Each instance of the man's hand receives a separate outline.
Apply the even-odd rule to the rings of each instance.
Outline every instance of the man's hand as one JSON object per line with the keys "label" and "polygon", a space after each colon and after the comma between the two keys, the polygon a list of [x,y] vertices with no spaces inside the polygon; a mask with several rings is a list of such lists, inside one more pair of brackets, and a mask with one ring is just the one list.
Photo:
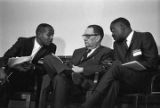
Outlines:
{"label": "man's hand", "polygon": [[7,75],[2,67],[1,69],[0,67],[0,84],[1,84],[5,83],[7,76]]}
{"label": "man's hand", "polygon": [[81,73],[85,70],[83,69],[85,68],[77,66],[73,65],[72,70],[73,72],[77,73]]}
{"label": "man's hand", "polygon": [[43,64],[44,62],[44,58],[40,58],[42,59],[38,60],[38,64]]}

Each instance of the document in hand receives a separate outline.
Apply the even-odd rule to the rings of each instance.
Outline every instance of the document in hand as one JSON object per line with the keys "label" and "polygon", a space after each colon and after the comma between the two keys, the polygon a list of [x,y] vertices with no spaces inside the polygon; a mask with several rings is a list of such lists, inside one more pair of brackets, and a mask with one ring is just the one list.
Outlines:
{"label": "document in hand", "polygon": [[137,61],[130,61],[132,62],[128,62],[121,65],[128,67],[129,68],[130,68],[140,71],[147,69],[142,65],[142,64]]}
{"label": "document in hand", "polygon": [[32,58],[31,56],[23,56],[21,57],[15,57],[9,58],[8,63],[9,68],[10,67],[15,67],[13,66],[18,65],[26,62],[30,62]]}
{"label": "document in hand", "polygon": [[[46,56],[44,60],[44,64],[49,66],[51,69],[56,70],[57,73],[60,73],[64,71],[65,70],[71,70],[71,68],[70,68],[66,65],[65,65],[61,59],[57,56],[56,56],[53,54],[51,55]],[[46,64],[48,63],[53,63],[51,64]],[[49,61],[46,61],[47,60]]]}

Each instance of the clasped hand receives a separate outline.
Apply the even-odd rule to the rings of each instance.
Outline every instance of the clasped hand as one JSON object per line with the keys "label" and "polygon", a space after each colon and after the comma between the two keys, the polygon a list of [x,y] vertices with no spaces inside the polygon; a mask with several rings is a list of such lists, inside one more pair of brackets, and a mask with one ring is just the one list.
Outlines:
{"label": "clasped hand", "polygon": [[72,71],[76,73],[81,73],[85,70],[83,69],[85,68],[77,66],[73,65],[72,67]]}

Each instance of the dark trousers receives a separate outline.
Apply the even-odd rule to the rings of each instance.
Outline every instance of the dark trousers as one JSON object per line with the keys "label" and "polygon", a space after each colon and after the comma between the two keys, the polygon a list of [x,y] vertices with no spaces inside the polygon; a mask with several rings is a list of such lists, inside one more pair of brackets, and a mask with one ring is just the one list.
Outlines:
{"label": "dark trousers", "polygon": [[67,102],[66,99],[67,101],[68,90],[69,90],[68,87],[68,81],[67,77],[63,74],[57,74],[57,72],[53,64],[53,62],[52,57],[48,56],[44,58],[44,63],[43,65],[48,75],[48,78],[46,78],[46,83],[42,84],[42,89],[40,97],[39,108],[46,108],[47,100],[49,89],[48,90],[49,80],[52,81],[52,85],[50,85],[54,88],[53,89],[52,91],[54,95],[53,96],[51,102],[51,108],[64,108],[64,106],[65,106]]}
{"label": "dark trousers", "polygon": [[9,91],[7,85],[8,87],[7,83],[6,85],[0,85],[0,108],[7,108],[8,107],[9,97],[10,93],[9,95]]}
{"label": "dark trousers", "polygon": [[42,83],[40,96],[39,103],[39,108],[46,108],[47,106],[47,100],[48,94],[50,91],[50,89],[49,88],[51,79],[50,78],[48,75],[44,75],[42,79]]}
{"label": "dark trousers", "polygon": [[[49,95],[52,95],[50,94],[49,93],[49,92],[53,92],[51,93],[53,94],[49,104],[51,105],[51,108],[63,108],[65,105],[66,99],[63,98],[67,97],[65,95],[67,94],[66,89],[67,91],[65,82],[64,78],[58,75],[57,75],[53,78],[55,79],[50,80],[49,76],[48,78],[47,76],[42,84],[40,99],[39,104],[39,108],[46,108],[47,106],[47,104],[49,100],[48,99]],[[52,89],[49,88],[53,87],[52,88]],[[52,85],[49,84],[51,83]]]}
{"label": "dark trousers", "polygon": [[[57,74],[56,70],[55,69],[52,65],[52,60],[49,58],[44,58],[44,64],[43,65],[47,74],[43,76],[42,80],[43,78],[42,83],[41,90],[39,102],[39,108],[46,108],[47,106],[47,100],[49,92],[54,92],[53,91],[53,88],[52,91],[50,91],[50,85],[52,81],[53,83],[54,81],[54,79]],[[52,88],[54,86],[52,85],[51,85]]]}
{"label": "dark trousers", "polygon": [[69,91],[66,90],[68,90],[67,86],[68,88],[67,84],[68,85],[66,80],[64,76],[60,75],[59,75],[55,76],[55,77],[53,81],[53,86],[55,95],[54,93],[54,99],[52,103],[51,104],[51,108],[64,108],[65,104],[66,106],[67,100],[66,102],[67,98],[67,95]]}
{"label": "dark trousers", "polygon": [[57,75],[54,77],[53,83],[54,95],[53,95],[54,97],[52,102],[51,103],[51,108],[63,108],[69,105],[72,105],[72,103],[76,103],[80,104],[80,103],[84,102],[85,94],[86,90],[83,89],[81,85],[78,85],[76,84],[72,81],[71,76],[64,74],[66,73],[62,73]]}
{"label": "dark trousers", "polygon": [[[101,108],[113,108],[115,104],[117,97],[117,96],[121,90],[125,89],[125,91],[134,90],[140,90],[145,89],[146,85],[145,85],[148,78],[148,73],[144,71],[137,71],[121,66],[120,63],[116,62],[114,62],[112,67],[107,71],[105,73],[98,84],[94,92],[86,99],[85,103],[84,103],[81,105],[85,107],[83,108],[94,108],[95,104],[99,104],[97,103],[101,102]],[[126,88],[123,88],[124,87]]]}

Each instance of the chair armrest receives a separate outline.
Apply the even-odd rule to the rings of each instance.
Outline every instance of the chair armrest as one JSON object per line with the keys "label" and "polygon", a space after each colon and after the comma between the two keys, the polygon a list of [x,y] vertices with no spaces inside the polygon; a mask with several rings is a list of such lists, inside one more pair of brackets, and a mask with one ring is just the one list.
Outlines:
{"label": "chair armrest", "polygon": [[[159,80],[160,82],[160,73],[158,73],[154,75],[153,76],[151,80],[151,94],[160,94],[160,88],[158,88],[157,87],[158,91],[154,91],[155,88],[156,90],[155,86],[156,87],[156,83],[160,84],[160,83],[156,81]],[[158,86],[159,87],[160,87],[160,85]]]}
{"label": "chair armrest", "polygon": [[97,84],[99,80],[99,72],[95,72],[95,74],[93,82],[95,84]]}

